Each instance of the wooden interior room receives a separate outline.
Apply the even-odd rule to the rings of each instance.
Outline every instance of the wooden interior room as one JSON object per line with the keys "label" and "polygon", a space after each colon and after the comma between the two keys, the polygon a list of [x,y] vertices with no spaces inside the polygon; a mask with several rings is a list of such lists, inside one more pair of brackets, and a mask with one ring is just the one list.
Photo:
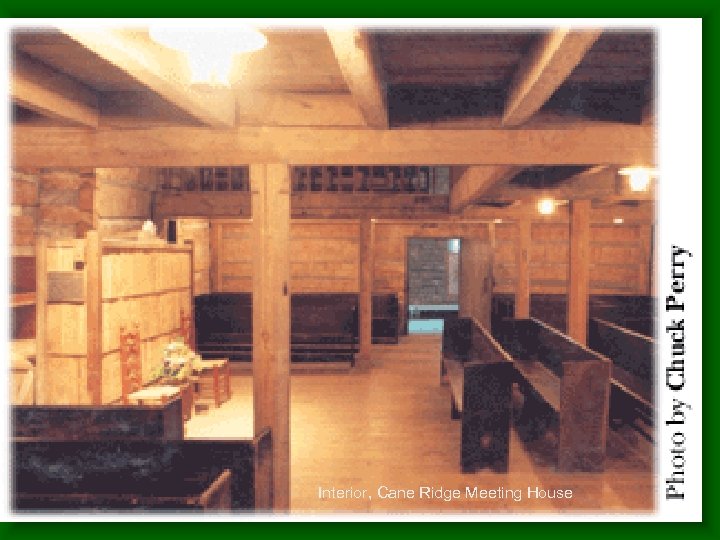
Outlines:
{"label": "wooden interior room", "polygon": [[[11,34],[11,507],[14,512],[187,511],[254,513],[408,512],[453,513],[651,512],[654,508],[655,196],[654,32],[649,29],[585,28],[318,28],[261,28],[241,43],[219,29],[186,37],[154,28],[14,28]],[[195,63],[191,55],[205,45],[221,45]]]}

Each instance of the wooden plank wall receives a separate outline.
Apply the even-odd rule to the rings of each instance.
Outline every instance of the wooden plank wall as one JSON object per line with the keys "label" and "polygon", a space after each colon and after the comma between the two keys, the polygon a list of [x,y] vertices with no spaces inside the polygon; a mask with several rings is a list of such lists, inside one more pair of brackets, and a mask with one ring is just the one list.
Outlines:
{"label": "wooden plank wall", "polygon": [[210,291],[215,292],[252,292],[253,241],[252,236],[252,221],[245,219],[212,219],[210,223],[209,239],[210,243]]}
{"label": "wooden plank wall", "polygon": [[[629,294],[646,295],[651,294],[650,275],[652,270],[651,252],[651,225],[642,223],[608,224],[591,223],[590,262],[590,294]],[[530,292],[538,294],[566,294],[567,288],[569,245],[569,224],[560,222],[533,222],[531,226],[530,273]],[[515,249],[518,241],[518,224],[505,222],[496,225],[496,244],[494,264],[495,293],[514,293],[517,274]]]}
{"label": "wooden plank wall", "polygon": [[[360,225],[358,220],[292,220],[290,230],[290,290],[297,293],[320,292],[359,292],[359,245]],[[251,220],[211,220],[210,238],[211,268],[211,291],[216,292],[252,292],[252,256]]]}
{"label": "wooden plank wall", "polygon": [[467,238],[463,239],[460,255],[460,279],[459,312],[460,316],[473,318],[486,328],[490,329],[492,290],[492,270],[493,250],[491,244],[484,239]]}
{"label": "wooden plank wall", "polygon": [[414,237],[443,238],[473,238],[490,243],[490,237],[487,222],[455,222],[447,221],[429,222],[391,221],[377,220],[375,231],[375,247],[373,293],[394,293],[398,294],[400,317],[400,327],[404,328],[407,299],[406,298],[407,239]]}
{"label": "wooden plank wall", "polygon": [[186,249],[163,248],[137,250],[131,249],[106,251],[102,258],[102,402],[107,403],[121,397],[121,366],[119,350],[120,327],[131,328],[138,325],[141,340],[142,368],[142,380],[147,383],[159,369],[163,357],[162,351],[173,337],[179,335],[181,328],[180,309],[187,314],[191,313],[190,251]]}
{"label": "wooden plank wall", "polygon": [[290,228],[290,277],[291,291],[295,293],[327,292],[344,293],[359,293],[360,222],[355,220],[334,220],[330,221],[302,220],[292,220]]}
{"label": "wooden plank wall", "polygon": [[[45,312],[45,357],[43,366],[39,366],[38,383],[42,389],[38,396],[40,404],[89,404],[89,395],[87,389],[87,370],[86,307],[84,303],[48,303]],[[48,246],[46,255],[47,271],[59,271],[68,272],[75,270],[75,262],[85,262],[84,241],[77,239],[55,240]]]}
{"label": "wooden plank wall", "polygon": [[[141,338],[142,368],[143,381],[149,381],[162,361],[162,350],[172,337],[180,333],[180,308],[191,313],[190,253],[188,249],[159,247],[155,248],[131,249],[121,252],[113,248],[103,254],[101,263],[102,281],[102,402],[107,403],[121,396],[121,374],[119,350],[120,327],[138,324]],[[87,362],[87,302],[48,303],[46,310],[45,363],[42,372],[43,404],[89,404]],[[47,271],[72,271],[78,261],[85,263],[84,240],[53,241],[47,250]]]}
{"label": "wooden plank wall", "polygon": [[177,244],[182,245],[187,241],[191,241],[193,246],[193,270],[194,274],[193,279],[193,287],[194,295],[208,294],[210,291],[210,271],[211,267],[210,254],[210,221],[206,218],[182,218],[177,220]]}

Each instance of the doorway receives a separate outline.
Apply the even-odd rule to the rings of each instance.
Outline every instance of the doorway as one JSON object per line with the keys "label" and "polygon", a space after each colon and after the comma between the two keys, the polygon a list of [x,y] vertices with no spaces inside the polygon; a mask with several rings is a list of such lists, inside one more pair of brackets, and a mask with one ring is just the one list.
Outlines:
{"label": "doorway", "polygon": [[412,334],[442,334],[444,317],[451,314],[457,315],[458,309],[459,277],[459,262],[462,242],[460,238],[409,238],[407,249],[406,277],[407,319],[407,333]]}

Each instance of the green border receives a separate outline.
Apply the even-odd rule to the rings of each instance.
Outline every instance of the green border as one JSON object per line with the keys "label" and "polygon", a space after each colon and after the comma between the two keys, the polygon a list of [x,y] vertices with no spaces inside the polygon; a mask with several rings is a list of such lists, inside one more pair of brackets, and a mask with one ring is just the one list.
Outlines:
{"label": "green border", "polygon": [[[284,1],[228,4],[212,0],[183,5],[176,2],[159,3],[146,0],[125,0],[121,2],[92,2],[35,0],[31,3],[5,2],[0,3],[0,18],[61,17],[384,17],[544,17],[636,17],[640,18],[689,17],[703,19],[703,123],[703,176],[709,180],[704,184],[703,211],[703,228],[712,228],[715,208],[718,174],[717,156],[719,144],[716,126],[720,125],[717,100],[720,35],[719,4],[708,0],[690,0],[669,4],[645,1],[607,0],[600,2],[543,2],[529,1],[468,3],[449,0],[428,4],[366,0],[353,4],[345,2],[319,3]],[[632,534],[656,534],[660,537],[717,536],[720,531],[718,517],[719,499],[715,489],[719,481],[717,462],[718,437],[716,421],[710,408],[703,417],[703,454],[708,457],[703,463],[703,523],[616,523],[589,528],[581,523],[564,523],[560,526],[523,523],[520,528],[537,538],[556,537],[558,533],[606,538],[610,530]],[[203,523],[163,523],[156,527],[149,523],[129,524],[110,528],[104,523],[61,525],[62,535],[69,532],[77,538],[101,535],[126,539],[131,528],[135,538],[195,536],[207,525]],[[0,538],[55,537],[58,533],[58,524],[0,523]],[[380,523],[383,530],[405,534],[447,534],[448,523]],[[245,523],[213,523],[211,533],[216,534],[247,535],[265,532],[267,523]],[[720,379],[714,358],[703,363],[703,391],[708,396],[715,395],[715,381]],[[468,523],[476,535],[507,535],[509,523]],[[323,524],[324,533],[347,536],[347,524]],[[273,523],[284,528],[292,527],[292,532],[309,529],[302,523]],[[717,287],[712,279],[705,295],[712,301],[717,298]],[[716,314],[715,303],[709,302],[707,312]],[[712,317],[703,328],[714,332]],[[377,516],[384,520],[390,516]]]}
{"label": "green border", "polygon": [[0,16],[11,17],[227,17],[231,16],[254,17],[423,17],[601,17],[710,17],[716,9],[710,0],[687,0],[677,4],[664,4],[649,1],[605,0],[601,2],[536,2],[525,0],[510,2],[472,2],[453,0],[429,3],[411,2],[389,2],[382,0],[364,0],[360,2],[294,2],[290,0],[278,0],[271,2],[239,2],[231,3],[215,0],[183,4],[166,1],[126,0],[122,2],[98,2],[71,0],[60,2],[49,0],[37,0],[23,4],[4,2],[0,9]]}

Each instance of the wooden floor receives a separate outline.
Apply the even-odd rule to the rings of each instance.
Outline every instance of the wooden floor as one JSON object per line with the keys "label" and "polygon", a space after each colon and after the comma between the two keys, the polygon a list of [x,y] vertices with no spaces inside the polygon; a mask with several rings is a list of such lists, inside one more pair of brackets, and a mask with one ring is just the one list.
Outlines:
{"label": "wooden floor", "polygon": [[[291,384],[291,511],[296,512],[413,512],[436,513],[469,512],[624,512],[639,513],[652,511],[654,506],[654,480],[647,461],[614,446],[603,474],[557,474],[546,455],[525,448],[515,432],[511,433],[510,464],[508,474],[488,472],[461,474],[459,467],[460,423],[450,419],[449,389],[439,383],[440,335],[413,335],[401,339],[400,345],[374,346],[372,368],[369,372],[321,373],[293,374]],[[187,424],[187,437],[217,437],[250,436],[252,432],[252,381],[250,373],[232,376],[233,398],[219,408],[193,417]],[[528,495],[536,490],[572,490],[572,499],[542,498]],[[412,498],[381,498],[378,490],[387,495],[393,490],[415,491]],[[477,485],[478,490],[495,490],[495,498],[468,497]],[[353,489],[352,498],[338,498],[337,493]],[[424,487],[431,491],[421,498],[420,489]],[[459,490],[460,498],[453,498],[452,490]]]}

